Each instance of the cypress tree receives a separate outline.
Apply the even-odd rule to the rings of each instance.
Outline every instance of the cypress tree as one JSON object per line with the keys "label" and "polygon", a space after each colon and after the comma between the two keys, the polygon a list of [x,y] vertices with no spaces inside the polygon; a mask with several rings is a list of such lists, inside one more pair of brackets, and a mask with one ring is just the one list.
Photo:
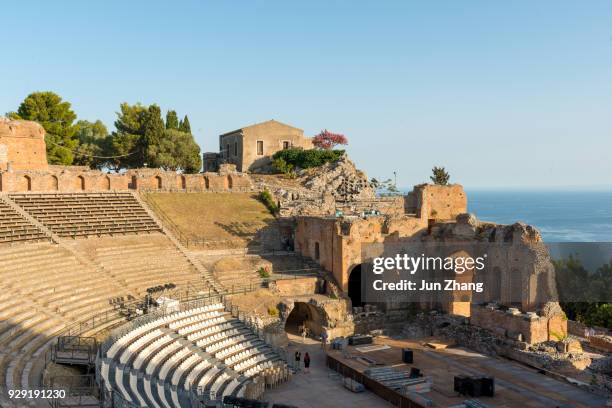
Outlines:
{"label": "cypress tree", "polygon": [[179,120],[176,111],[172,110],[167,111],[166,120],[166,129],[170,129],[177,130],[179,129]]}
{"label": "cypress tree", "polygon": [[179,126],[179,130],[183,132],[191,134],[191,129],[188,117],[186,114],[184,118],[180,123]]}

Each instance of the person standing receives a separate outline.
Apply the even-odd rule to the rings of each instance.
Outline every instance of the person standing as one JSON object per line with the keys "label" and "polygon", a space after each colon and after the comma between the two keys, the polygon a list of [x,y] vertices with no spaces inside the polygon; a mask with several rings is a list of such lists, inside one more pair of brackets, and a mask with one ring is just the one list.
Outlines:
{"label": "person standing", "polygon": [[321,335],[321,345],[323,350],[327,349],[326,348],[327,341],[328,337],[327,333],[324,330],[323,333]]}
{"label": "person standing", "polygon": [[297,351],[295,353],[295,367],[298,372],[300,369],[301,352]]}
{"label": "person standing", "polygon": [[309,369],[310,363],[310,357],[308,352],[306,352],[304,357],[304,361],[305,373],[310,373]]}

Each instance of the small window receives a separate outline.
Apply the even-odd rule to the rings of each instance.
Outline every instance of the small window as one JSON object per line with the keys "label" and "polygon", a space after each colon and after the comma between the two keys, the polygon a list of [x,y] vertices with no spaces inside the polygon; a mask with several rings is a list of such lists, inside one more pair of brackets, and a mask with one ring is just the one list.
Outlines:
{"label": "small window", "polygon": [[283,141],[283,150],[286,150],[290,148],[290,142],[288,141]]}
{"label": "small window", "polygon": [[263,141],[257,141],[257,155],[263,155]]}
{"label": "small window", "polygon": [[234,142],[234,156],[238,156],[238,143],[236,142]]}

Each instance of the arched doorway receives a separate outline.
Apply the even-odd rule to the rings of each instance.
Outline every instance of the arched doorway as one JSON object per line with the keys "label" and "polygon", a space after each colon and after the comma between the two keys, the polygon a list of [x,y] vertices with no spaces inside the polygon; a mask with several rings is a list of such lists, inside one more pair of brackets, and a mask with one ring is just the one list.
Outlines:
{"label": "arched doorway", "polygon": [[85,190],[85,179],[84,177],[79,175],[76,180],[76,189]]}
{"label": "arched doorway", "polygon": [[50,188],[53,190],[58,190],[59,188],[59,183],[58,178],[54,175],[51,176],[50,184]]}
{"label": "arched doorway", "polygon": [[360,263],[359,265],[355,266],[350,273],[348,283],[348,295],[351,300],[353,307],[362,307],[364,303],[362,299],[362,268]]}
{"label": "arched doorway", "polygon": [[[449,255],[451,256],[449,257],[455,259],[455,269],[451,277],[460,285],[468,285],[474,282],[475,275],[473,266],[468,267],[465,263],[465,259],[473,259],[473,256],[466,251],[462,250]],[[448,313],[468,317],[470,316],[470,306],[473,300],[473,291],[470,289],[457,289],[452,291],[451,300],[448,306]]]}
{"label": "arched doorway", "polygon": [[28,175],[24,175],[20,186],[19,191],[31,191],[32,189],[32,181],[30,176]]}
{"label": "arched doorway", "polygon": [[158,189],[162,189],[162,178],[159,176],[155,176],[155,180],[157,188]]}
{"label": "arched doorway", "polygon": [[307,328],[310,336],[317,336],[321,335],[322,329],[322,319],[321,312],[313,305],[303,302],[295,302],[294,306],[285,323],[285,331],[290,334],[297,335],[301,335],[303,327]]}

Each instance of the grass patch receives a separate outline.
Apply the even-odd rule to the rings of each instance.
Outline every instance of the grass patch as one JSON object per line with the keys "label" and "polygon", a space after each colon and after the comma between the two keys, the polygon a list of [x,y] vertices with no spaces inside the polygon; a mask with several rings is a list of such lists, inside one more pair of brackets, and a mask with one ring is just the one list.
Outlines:
{"label": "grass patch", "polygon": [[217,242],[221,248],[231,246],[231,242],[235,243],[234,247],[240,247],[252,240],[257,232],[271,223],[274,219],[264,204],[259,200],[257,195],[252,193],[149,193],[146,198],[162,211],[162,216],[168,217],[183,235],[190,239],[207,241],[213,243]]}

